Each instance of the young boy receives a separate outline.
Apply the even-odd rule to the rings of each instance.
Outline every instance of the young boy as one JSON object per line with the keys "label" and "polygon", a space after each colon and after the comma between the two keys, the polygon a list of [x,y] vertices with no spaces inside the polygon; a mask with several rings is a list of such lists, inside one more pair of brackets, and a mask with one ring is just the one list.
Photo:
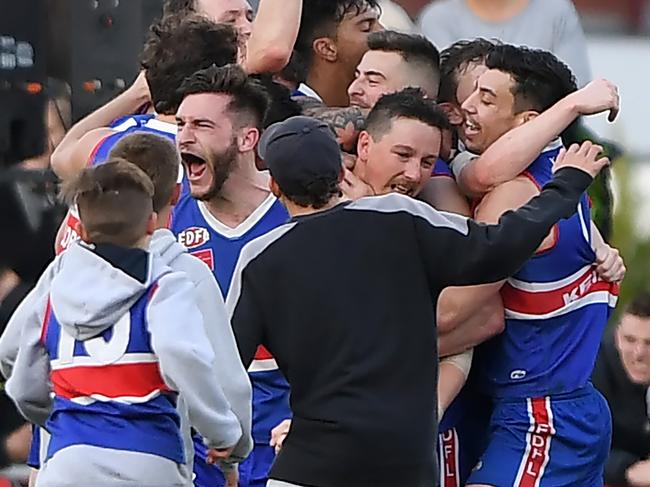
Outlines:
{"label": "young boy", "polygon": [[157,221],[153,208],[154,186],[141,169],[123,160],[116,159],[88,170],[62,188],[67,200],[78,204],[80,215],[78,231],[82,239],[52,263],[30,297],[30,312],[21,314],[23,322],[20,350],[6,390],[28,420],[45,427],[52,435],[45,464],[39,474],[38,485],[47,487],[73,485],[83,478],[86,485],[149,486],[187,486],[187,474],[175,398],[181,393],[187,406],[190,422],[206,439],[214,459],[225,458],[241,438],[242,429],[214,377],[214,355],[207,341],[193,285],[183,273],[171,271],[157,255],[147,252]]}

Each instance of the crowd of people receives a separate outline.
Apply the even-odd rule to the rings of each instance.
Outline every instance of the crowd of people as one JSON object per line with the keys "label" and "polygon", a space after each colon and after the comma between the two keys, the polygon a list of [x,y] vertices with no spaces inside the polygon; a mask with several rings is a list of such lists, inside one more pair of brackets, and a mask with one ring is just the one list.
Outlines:
{"label": "crowd of people", "polygon": [[[640,400],[628,409],[636,421],[614,422],[614,452],[610,458],[612,423],[607,401],[590,383],[601,340],[626,270],[618,251],[607,244],[592,220],[586,188],[609,162],[596,142],[571,143],[566,131],[582,116],[620,110],[618,90],[610,81],[578,76],[552,52],[470,35],[441,45],[422,35],[386,30],[379,20],[382,7],[374,0],[261,0],[256,15],[245,0],[166,0],[163,17],[153,24],[142,53],[142,72],[129,89],[70,128],[52,153],[49,163],[62,182],[61,196],[70,207],[54,243],[57,256],[13,314],[0,341],[0,371],[7,379],[6,391],[33,428],[29,460],[34,485],[322,487],[546,486],[650,485],[647,412],[644,437],[627,438],[639,425]],[[612,405],[619,398],[617,377],[630,376],[629,394],[641,397],[650,381],[647,327],[648,307],[645,301],[628,309],[614,345],[604,348],[595,382]]]}

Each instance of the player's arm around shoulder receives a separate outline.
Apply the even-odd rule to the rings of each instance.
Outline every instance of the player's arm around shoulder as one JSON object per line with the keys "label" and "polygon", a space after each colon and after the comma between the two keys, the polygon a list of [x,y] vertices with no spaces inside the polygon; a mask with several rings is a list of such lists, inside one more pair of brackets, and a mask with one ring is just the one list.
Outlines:
{"label": "player's arm around shoulder", "polygon": [[[510,181],[501,184],[495,188],[483,198],[477,207],[475,213],[475,219],[479,222],[491,224],[496,224],[505,212],[518,209],[528,203],[531,199],[539,194],[539,190],[533,181],[526,176],[522,175]],[[552,231],[544,240],[538,251],[546,250],[552,246],[554,237]]]}
{"label": "player's arm around shoulder", "polygon": [[183,395],[187,404],[191,424],[199,431],[211,448],[230,448],[238,442],[243,432],[238,419],[233,413],[220,385],[215,379],[214,356],[204,329],[203,318],[197,303],[196,288],[185,272],[171,272],[160,278],[147,308],[147,321],[153,349],[158,359],[161,372],[166,384],[173,390]]}
{"label": "player's arm around shoulder", "polygon": [[73,178],[88,166],[91,157],[96,148],[105,138],[114,133],[112,129],[108,128],[99,128],[90,131],[77,140],[68,140],[64,139],[55,150],[52,155],[50,160],[52,169],[60,179],[65,180]]}

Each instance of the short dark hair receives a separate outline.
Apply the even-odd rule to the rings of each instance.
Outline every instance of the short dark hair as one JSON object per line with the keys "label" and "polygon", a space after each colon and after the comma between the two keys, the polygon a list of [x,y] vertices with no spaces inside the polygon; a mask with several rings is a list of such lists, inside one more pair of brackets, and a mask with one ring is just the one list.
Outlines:
{"label": "short dark hair", "polygon": [[221,66],[237,62],[238,47],[236,30],[232,26],[224,24],[217,24],[198,14],[179,14],[164,17],[152,25],[141,58],[142,68],[146,70],[146,77],[150,90],[155,110],[159,113],[169,115],[174,114],[180,103],[178,90],[184,79],[199,70],[214,65]]}
{"label": "short dark hair", "polygon": [[643,291],[635,297],[627,307],[625,313],[635,316],[643,318],[650,318],[650,292],[646,291]]}
{"label": "short dark hair", "polygon": [[440,56],[437,48],[427,39],[423,35],[408,34],[387,30],[373,33],[368,36],[368,45],[370,50],[396,53],[400,55],[409,65],[422,70],[425,76],[429,79],[431,84],[435,84],[436,92],[437,92],[440,74]]}
{"label": "short dark hair", "polygon": [[335,37],[337,27],[348,13],[354,12],[359,13],[363,12],[370,8],[379,8],[377,0],[303,0],[303,6],[300,26],[295,46],[295,50],[299,53],[302,61],[308,69],[313,61],[313,52],[312,47],[314,40],[323,37]]}
{"label": "short dark hair", "polygon": [[341,190],[339,180],[328,180],[320,179],[313,182],[306,188],[306,192],[299,195],[284,194],[288,199],[297,205],[303,207],[311,207],[317,210],[324,207],[335,197],[341,197],[343,193]]}
{"label": "short dark hair", "polygon": [[427,98],[424,92],[418,88],[407,88],[401,91],[384,95],[378,101],[369,114],[366,121],[366,131],[377,141],[390,130],[393,120],[400,118],[412,119],[417,120],[427,125],[447,131],[451,128],[445,112],[432,100]]}
{"label": "short dark hair", "polygon": [[464,40],[458,41],[442,51],[440,54],[440,87],[438,97],[438,102],[458,103],[456,94],[458,87],[458,75],[471,64],[480,64],[484,63],[488,55],[494,48],[496,44],[488,39],[478,38],[473,40]]}
{"label": "short dark hair", "polygon": [[179,154],[174,144],[166,138],[149,132],[134,132],[120,139],[110,152],[109,157],[124,159],[134,164],[145,172],[154,184],[153,209],[157,213],[169,204],[178,180],[178,173],[181,162]]}
{"label": "short dark hair", "polygon": [[154,187],[151,179],[139,168],[125,159],[110,159],[104,164],[84,169],[77,177],[63,182],[61,196],[69,205],[76,204],[78,208],[80,219],[86,230],[92,243],[98,244],[107,243],[133,248],[146,233],[146,226],[153,212],[153,203]]}
{"label": "short dark hair", "polygon": [[554,55],[547,51],[503,44],[496,46],[491,50],[486,59],[486,66],[490,69],[498,70],[510,75],[514,81],[514,86],[512,90],[515,100],[515,114],[528,110],[533,110],[541,113],[549,108],[569,94],[577,90],[576,80],[570,69]]}
{"label": "short dark hair", "polygon": [[250,124],[261,130],[269,104],[269,98],[265,89],[257,79],[246,74],[242,67],[236,64],[230,64],[222,67],[212,66],[195,73],[184,81],[179,91],[182,99],[192,94],[209,93],[230,95],[231,99],[229,106],[230,111],[239,118],[242,125]]}
{"label": "short dark hair", "polygon": [[302,61],[301,56],[297,51],[293,50],[288,63],[279,74],[281,78],[289,82],[299,85],[305,82],[307,77],[307,68],[304,62]]}
{"label": "short dark hair", "polygon": [[268,74],[254,75],[252,76],[257,79],[265,89],[269,97],[269,104],[263,122],[264,129],[275,123],[283,121],[294,116],[302,115],[302,109],[298,102],[293,99],[291,91],[283,85],[273,80],[272,75]]}

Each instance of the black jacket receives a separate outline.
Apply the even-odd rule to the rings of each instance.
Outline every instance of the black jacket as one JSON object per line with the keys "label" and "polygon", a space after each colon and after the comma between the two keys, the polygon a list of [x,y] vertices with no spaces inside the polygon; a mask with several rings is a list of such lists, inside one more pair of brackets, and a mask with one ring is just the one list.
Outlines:
{"label": "black jacket", "polygon": [[436,432],[437,341],[435,323],[435,303],[444,287],[495,282],[515,273],[536,249],[558,219],[574,214],[579,197],[590,181],[586,174],[573,169],[562,169],[540,195],[523,208],[503,215],[498,226],[480,225],[458,216],[439,213],[422,203],[398,194],[364,199],[297,219],[249,243],[242,251],[227,301],[243,364],[249,366],[259,343],[272,353],[291,387],[292,428],[269,476],[274,479],[317,487],[432,487],[438,477],[435,464]]}
{"label": "black jacket", "polygon": [[641,460],[645,460],[650,454],[650,423],[647,400],[648,387],[635,384],[630,381],[623,367],[618,351],[615,346],[613,337],[609,335],[603,341],[593,375],[593,383],[607,399],[611,410],[613,427],[611,452],[605,470],[605,479],[606,483],[617,486],[626,486],[626,470],[633,464]]}

